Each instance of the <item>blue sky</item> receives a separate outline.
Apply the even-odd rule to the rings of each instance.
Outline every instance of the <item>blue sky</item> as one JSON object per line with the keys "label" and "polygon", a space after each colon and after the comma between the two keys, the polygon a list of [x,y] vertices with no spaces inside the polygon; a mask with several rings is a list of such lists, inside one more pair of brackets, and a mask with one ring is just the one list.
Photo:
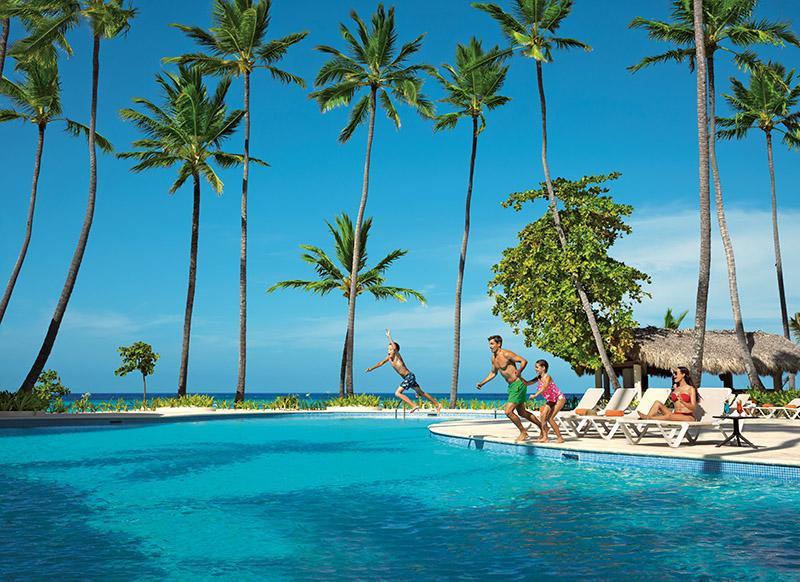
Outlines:
{"label": "blue sky", "polygon": [[[620,170],[612,195],[634,206],[633,234],[617,246],[615,255],[652,275],[651,299],[635,309],[640,324],[658,324],[667,307],[693,312],[697,266],[697,177],[694,79],[683,66],[667,65],[631,75],[625,67],[665,47],[626,27],[634,16],[668,18],[668,1],[584,2],[577,3],[562,32],[593,45],[593,53],[566,52],[544,70],[549,106],[551,170],[568,178]],[[348,112],[321,113],[306,91],[257,76],[253,81],[253,154],[271,163],[270,169],[254,168],[250,191],[248,390],[253,391],[336,391],[347,304],[341,296],[318,297],[290,291],[268,295],[264,290],[278,280],[312,275],[299,256],[300,243],[331,248],[324,223],[343,210],[355,214],[360,196],[365,136],[360,130],[346,146],[335,140]],[[137,391],[138,378],[116,378],[117,346],[142,339],[162,354],[151,388],[171,393],[177,384],[188,263],[191,210],[191,188],[168,195],[174,172],[129,173],[130,163],[107,155],[100,158],[97,212],[84,263],[50,363],[75,392]],[[385,354],[383,327],[391,326],[408,363],[426,390],[448,390],[452,352],[452,311],[470,141],[468,126],[435,135],[430,124],[405,109],[400,132],[381,116],[377,122],[368,213],[375,218],[369,250],[373,261],[396,247],[410,250],[391,272],[391,283],[418,289],[428,297],[427,306],[359,300],[357,316],[356,390],[388,391],[399,381],[388,367],[365,376],[361,371]],[[506,346],[532,359],[549,355],[529,348],[492,314],[486,287],[491,267],[524,224],[537,217],[541,207],[517,214],[498,205],[511,192],[535,187],[543,177],[539,160],[539,121],[532,62],[515,58],[503,93],[514,100],[490,115],[478,151],[471,240],[465,282],[461,385],[467,395],[490,368],[485,338],[497,332],[507,337]],[[64,280],[85,211],[88,168],[85,144],[52,127],[47,135],[32,244],[0,333],[0,389],[16,389],[37,353]],[[201,215],[198,279],[189,369],[189,391],[232,391],[236,380],[238,324],[239,170],[222,171],[227,190],[218,198],[204,186]],[[98,129],[123,151],[139,136],[117,113],[137,96],[159,99],[153,76],[162,69],[160,59],[196,49],[170,22],[209,26],[210,0],[140,1],[130,34],[102,45]],[[748,329],[780,330],[769,217],[769,187],[763,136],[755,133],[745,141],[719,144],[718,154],[738,266],[745,322]],[[404,0],[396,10],[401,42],[427,32],[419,62],[453,62],[455,45],[475,34],[487,44],[503,43],[496,24],[462,0]],[[291,51],[282,66],[311,81],[325,58],[312,48],[319,44],[342,45],[337,29],[352,7],[367,18],[375,2],[274,1],[271,36],[308,29],[310,37]],[[4,286],[22,240],[35,144],[34,128],[3,123],[0,162],[5,171],[0,229],[0,273]],[[800,179],[799,155],[778,145],[775,155],[789,311],[800,311],[800,275],[798,263],[800,205],[795,187]],[[71,33],[75,56],[61,61],[65,114],[88,122],[91,53],[85,27]],[[731,325],[722,248],[715,243],[710,319],[713,328]],[[800,23],[800,5],[788,0],[762,0],[757,16]],[[551,369],[561,387],[577,392],[590,385],[590,378],[577,378],[563,361]],[[761,54],[794,68],[800,61],[798,49],[761,50]],[[716,75],[724,92],[735,70],[723,55]],[[232,107],[241,103],[241,87],[235,82],[229,98]],[[441,99],[440,88],[427,81],[426,94]],[[241,148],[241,134],[228,143],[229,150]],[[504,391],[499,379],[484,390]]]}

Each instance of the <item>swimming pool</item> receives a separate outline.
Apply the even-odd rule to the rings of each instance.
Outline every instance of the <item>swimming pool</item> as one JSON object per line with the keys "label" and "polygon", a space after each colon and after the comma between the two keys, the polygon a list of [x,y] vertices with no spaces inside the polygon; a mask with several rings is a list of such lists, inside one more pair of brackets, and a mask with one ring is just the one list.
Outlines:
{"label": "swimming pool", "polygon": [[590,577],[594,579],[660,578],[787,580],[800,577],[800,556],[796,543],[800,485],[728,476],[673,474],[636,468],[622,469],[482,452],[444,445],[428,436],[429,419],[386,419],[275,417],[271,418],[154,425],[131,428],[0,431],[0,577],[18,578],[107,579],[267,578],[272,579],[381,579]]}

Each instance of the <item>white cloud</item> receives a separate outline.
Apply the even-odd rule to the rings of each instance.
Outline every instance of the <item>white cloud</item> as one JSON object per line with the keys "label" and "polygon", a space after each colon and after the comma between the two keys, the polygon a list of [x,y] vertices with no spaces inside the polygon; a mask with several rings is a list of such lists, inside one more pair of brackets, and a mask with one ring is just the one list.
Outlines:
{"label": "white cloud", "polygon": [[[653,282],[649,289],[653,297],[637,308],[637,316],[642,323],[658,323],[668,307],[678,310],[689,309],[689,321],[694,311],[699,255],[698,212],[690,210],[671,211],[648,209],[638,213],[632,224],[635,233],[619,243],[614,252],[616,256],[651,275]],[[750,329],[757,327],[776,330],[780,320],[772,238],[771,213],[766,210],[731,208],[726,213],[734,250],[741,303],[746,327]],[[718,228],[715,221],[712,227],[712,267],[709,303],[709,321],[715,327],[730,325],[731,313],[726,262]],[[800,247],[800,230],[790,227],[800,221],[800,210],[781,211],[780,230],[787,301],[790,310],[800,309],[800,272],[797,268],[797,251]]]}
{"label": "white cloud", "polygon": [[148,329],[165,325],[170,325],[180,321],[181,317],[177,315],[162,315],[139,318],[135,318],[122,313],[111,311],[96,311],[76,309],[68,309],[64,319],[63,328],[99,336],[133,333]]}

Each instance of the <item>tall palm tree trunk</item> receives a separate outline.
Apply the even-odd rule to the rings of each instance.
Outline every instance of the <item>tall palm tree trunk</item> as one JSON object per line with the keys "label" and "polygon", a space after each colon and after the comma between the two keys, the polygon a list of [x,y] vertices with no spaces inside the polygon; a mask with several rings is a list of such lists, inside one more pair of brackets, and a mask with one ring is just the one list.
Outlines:
{"label": "tall palm tree trunk", "polygon": [[703,0],[696,0],[693,5],[693,20],[695,43],[698,145],[700,228],[700,256],[695,315],[695,329],[694,358],[691,364],[691,371],[695,385],[699,387],[702,379],[704,344],[706,328],[711,258],[711,221],[710,198],[709,160],[708,106],[706,82],[706,62],[703,17]]}
{"label": "tall palm tree trunk", "polygon": [[721,180],[716,155],[715,96],[714,56],[712,51],[707,56],[709,107],[708,115],[709,121],[709,154],[713,176],[716,214],[727,264],[729,289],[735,332],[751,387],[758,388],[763,388],[752,358],[748,345],[742,317],[737,278],[734,252],[725,214]]}
{"label": "tall palm tree trunk", "polygon": [[[546,102],[543,83],[541,61],[536,61],[537,82],[540,100],[542,136],[541,158],[548,194],[550,208],[561,247],[566,253],[567,247],[567,239],[562,227],[547,161],[547,133]],[[604,368],[615,389],[619,389],[621,386],[605,349],[597,322],[586,292],[576,273],[571,273],[572,282],[577,291]]]}
{"label": "tall palm tree trunk", "polygon": [[473,180],[478,138],[478,117],[472,116],[473,126],[472,141],[468,185],[465,206],[465,218],[456,288],[454,323],[454,350],[452,376],[450,394],[450,407],[455,408],[457,399],[460,362],[461,311],[462,303],[462,291],[470,227],[471,207],[471,202],[473,187]]}
{"label": "tall palm tree trunk", "polygon": [[340,375],[339,396],[344,398],[345,392],[345,387],[347,364],[347,358],[348,336],[347,332],[346,334],[343,347],[341,364],[340,371]]}
{"label": "tall palm tree trunk", "polygon": [[241,238],[240,261],[240,320],[238,374],[235,401],[239,402],[244,400],[246,371],[246,338],[247,316],[247,200],[249,173],[250,121],[250,74],[248,70],[244,76],[244,110],[245,126],[243,171],[241,205]]}
{"label": "tall palm tree trunk", "polygon": [[196,172],[193,176],[193,206],[189,274],[185,311],[182,350],[179,375],[178,392],[179,397],[186,395],[187,387],[188,363],[191,327],[196,281],[196,271],[198,248],[199,222],[200,212],[200,177]]}
{"label": "tall palm tree trunk", "polygon": [[771,191],[773,238],[775,261],[780,303],[782,327],[785,338],[790,339],[790,331],[783,276],[778,222],[777,201],[775,178],[773,157],[772,138],[771,133],[767,130],[766,135]]}
{"label": "tall palm tree trunk", "polygon": [[[772,139],[771,132],[765,132],[767,144],[767,149],[770,178],[773,233],[773,240],[775,259],[775,263],[778,286],[783,331],[785,339],[791,339],[784,284],[780,243],[778,223],[777,200],[773,156]],[[796,379],[796,375],[792,373],[788,375],[788,389],[795,389]]]}
{"label": "tall palm tree trunk", "polygon": [[142,374],[143,380],[143,403],[146,403],[147,399],[146,374]]}
{"label": "tall palm tree trunk", "polygon": [[348,394],[353,394],[354,327],[355,317],[357,278],[360,264],[361,245],[360,241],[362,224],[368,196],[371,152],[374,134],[374,124],[375,120],[377,88],[372,86],[369,101],[370,114],[363,180],[362,193],[354,233],[354,244],[352,264],[350,278],[350,287],[348,307],[347,352],[346,388]]}
{"label": "tall palm tree trunk", "polygon": [[2,21],[2,31],[0,34],[0,78],[2,78],[6,56],[8,39],[10,30],[10,19],[5,17]]}
{"label": "tall palm tree trunk", "polygon": [[100,36],[94,33],[93,40],[93,55],[90,123],[88,141],[90,174],[89,179],[89,195],[84,220],[78,242],[71,261],[66,280],[38,356],[20,388],[21,392],[31,392],[48,359],[53,347],[73,290],[87,245],[92,224],[95,205],[97,186],[97,174],[95,132],[96,127],[99,68]]}
{"label": "tall palm tree trunk", "polygon": [[32,185],[30,196],[24,240],[17,260],[13,269],[3,296],[0,302],[0,322],[1,324],[7,308],[23,263],[25,259],[31,237],[34,216],[34,212],[41,164],[46,125],[44,124],[38,124],[38,142],[35,157]]}

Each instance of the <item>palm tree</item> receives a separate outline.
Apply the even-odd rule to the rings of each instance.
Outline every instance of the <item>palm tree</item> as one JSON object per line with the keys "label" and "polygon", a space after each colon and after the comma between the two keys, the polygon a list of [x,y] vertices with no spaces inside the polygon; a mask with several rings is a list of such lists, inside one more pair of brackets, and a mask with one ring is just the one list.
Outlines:
{"label": "palm tree", "polygon": [[[713,177],[716,213],[727,264],[729,287],[735,329],[748,377],[752,386],[758,388],[763,387],[751,356],[742,319],[734,254],[725,215],[721,182],[716,155],[715,70],[715,54],[718,50],[734,53],[737,64],[744,67],[753,62],[753,55],[741,48],[757,44],[769,44],[782,47],[787,43],[800,46],[800,42],[790,30],[788,23],[774,23],[764,20],[757,21],[752,17],[758,0],[703,0],[701,4],[704,46],[704,62],[708,87],[709,156]],[[635,71],[650,65],[667,61],[688,62],[691,69],[697,61],[695,50],[691,47],[695,38],[695,23],[693,0],[673,0],[673,23],[636,17],[629,26],[645,29],[651,39],[669,42],[678,46],[660,55],[648,57],[629,69]],[[706,216],[701,206],[701,261],[710,260],[710,210]],[[700,316],[702,305],[698,305],[696,317],[702,319],[703,334],[705,326],[705,313]],[[741,52],[722,45],[728,41]],[[701,267],[701,276],[706,276],[705,269]],[[709,245],[706,252],[702,248],[704,244]],[[698,287],[703,285],[707,288],[707,280]],[[701,361],[701,354],[695,360]],[[703,304],[707,307],[707,297]]]}
{"label": "palm tree", "polygon": [[204,73],[226,76],[242,76],[244,83],[244,149],[241,203],[240,286],[240,321],[238,374],[235,401],[244,401],[246,372],[247,272],[247,199],[249,179],[250,141],[250,76],[257,69],[264,69],[275,79],[284,83],[294,83],[306,87],[302,79],[274,66],[284,57],[290,46],[297,43],[307,36],[308,32],[296,33],[267,42],[265,38],[270,21],[271,0],[215,0],[212,10],[213,27],[206,31],[201,28],[177,24],[173,25],[198,42],[209,54],[197,53],[164,59],[165,62],[198,65]]}
{"label": "palm tree", "polygon": [[37,20],[32,34],[16,44],[12,52],[18,54],[33,54],[63,37],[65,30],[75,25],[80,17],[88,19],[92,33],[92,72],[90,122],[88,133],[89,149],[89,195],[82,229],[71,261],[66,280],[38,355],[20,388],[24,392],[31,392],[50,355],[71,296],[85,252],[93,220],[97,190],[96,129],[100,52],[101,40],[114,38],[130,28],[129,20],[135,16],[135,9],[125,9],[122,0],[86,0],[83,4],[70,0],[61,0],[48,3],[53,5],[54,17]]}
{"label": "palm tree", "polygon": [[790,320],[789,324],[793,335],[796,342],[800,343],[800,312],[796,312]]}
{"label": "palm tree", "polygon": [[0,0],[0,25],[2,29],[0,32],[0,77],[2,79],[7,51],[8,40],[10,32],[10,17],[16,7],[16,0]]}
{"label": "palm tree", "polygon": [[[26,255],[31,238],[38,184],[45,138],[45,132],[48,125],[57,121],[65,122],[67,130],[76,135],[80,133],[88,134],[88,128],[78,122],[61,117],[62,111],[58,70],[56,61],[47,58],[39,61],[21,62],[17,68],[23,75],[23,81],[16,83],[4,77],[0,81],[0,95],[5,95],[17,108],[0,110],[0,122],[18,120],[32,124],[37,128],[38,141],[34,159],[33,177],[28,209],[26,227],[23,243],[0,303],[0,324],[3,319]],[[111,145],[97,133],[97,145],[105,151],[111,151]]]}
{"label": "palm tree", "polygon": [[[555,36],[562,23],[572,10],[574,0],[513,0],[513,14],[508,13],[495,4],[471,4],[490,15],[500,26],[512,45],[512,50],[519,50],[524,57],[532,58],[535,62],[541,117],[541,132],[542,136],[541,157],[551,212],[561,248],[567,249],[566,235],[562,226],[554,188],[547,159],[547,125],[546,102],[543,80],[543,63],[552,62],[554,48],[561,49],[581,48],[587,52],[591,50],[590,46],[576,39]],[[618,379],[604,346],[602,337],[589,299],[577,273],[572,273],[572,279],[588,321],[603,366],[615,389],[621,388]]]}
{"label": "palm tree", "polygon": [[[280,289],[299,289],[324,296],[333,291],[339,291],[349,301],[351,290],[351,275],[352,271],[355,233],[352,221],[345,212],[335,219],[336,226],[326,222],[328,228],[334,240],[335,261],[320,248],[309,245],[300,245],[305,252],[302,256],[303,260],[313,266],[319,277],[315,280],[291,280],[279,282],[268,289],[270,293]],[[408,251],[399,249],[392,251],[374,266],[367,269],[367,244],[372,218],[365,218],[362,228],[358,248],[360,254],[357,261],[358,275],[354,278],[356,295],[368,293],[378,300],[391,298],[404,303],[408,298],[416,299],[422,303],[426,302],[424,296],[413,289],[385,285],[385,274],[389,267],[398,259],[406,255]],[[339,396],[344,396],[347,361],[349,328],[343,346],[340,374]]]}
{"label": "palm tree", "polygon": [[[351,271],[357,271],[356,259],[360,254],[361,229],[368,196],[371,153],[374,134],[374,124],[378,101],[391,121],[400,128],[400,118],[391,97],[407,104],[425,117],[433,117],[433,105],[423,94],[420,73],[433,70],[428,65],[408,65],[406,60],[420,49],[424,34],[396,49],[397,36],[393,8],[387,11],[379,4],[368,28],[356,12],[350,12],[355,25],[355,35],[344,24],[340,25],[340,32],[347,45],[347,53],[330,46],[318,46],[316,50],[332,56],[330,60],[322,66],[315,80],[316,91],[311,93],[323,112],[342,106],[348,106],[362,90],[366,92],[354,105],[348,122],[339,135],[339,141],[344,144],[351,138],[356,129],[366,121],[368,125],[367,141],[361,198],[355,226],[353,261]],[[353,358],[356,293],[354,278],[348,300],[347,368],[346,381],[348,394],[353,392],[352,367]]]}
{"label": "palm tree", "polygon": [[774,132],[782,135],[783,142],[788,146],[794,148],[800,146],[800,112],[796,110],[800,96],[800,83],[795,83],[793,70],[787,73],[782,65],[771,62],[765,65],[756,66],[752,71],[748,88],[737,79],[731,78],[733,95],[723,95],[735,113],[734,117],[716,119],[722,129],[717,134],[721,139],[744,138],[750,129],[757,128],[763,131],[766,139],[768,164],[771,189],[773,239],[782,324],[785,338],[790,339],[789,321],[784,286],[778,223],[777,200],[773,159],[772,136]]}
{"label": "palm tree", "polygon": [[688,310],[686,310],[681,313],[676,317],[673,313],[671,308],[668,308],[664,317],[664,323],[663,325],[664,329],[679,329],[682,322],[688,314]]}
{"label": "palm tree", "polygon": [[[118,154],[120,158],[136,160],[133,172],[178,166],[178,176],[168,192],[174,193],[191,177],[193,186],[193,203],[188,290],[185,310],[182,351],[178,385],[178,396],[186,395],[190,335],[195,291],[200,205],[201,175],[219,195],[224,185],[212,167],[212,161],[224,169],[244,162],[244,155],[227,153],[220,150],[221,144],[236,131],[243,115],[241,110],[229,112],[225,100],[231,79],[221,80],[214,94],[210,97],[199,68],[180,66],[178,74],[166,73],[156,78],[164,93],[164,105],[157,105],[144,98],[135,98],[134,102],[143,106],[145,113],[130,108],[121,110],[122,118],[134,123],[146,137],[132,143],[139,150]],[[264,163],[254,158],[250,159],[255,163]]]}
{"label": "palm tree", "polygon": [[448,94],[442,101],[456,107],[455,111],[438,116],[434,130],[453,129],[461,118],[471,119],[472,128],[472,140],[465,208],[465,217],[456,287],[454,326],[454,350],[450,397],[450,406],[454,407],[457,399],[460,361],[460,342],[462,290],[469,234],[474,171],[479,134],[486,128],[484,109],[492,110],[507,103],[511,99],[498,94],[505,80],[508,67],[499,65],[502,57],[498,46],[485,53],[479,40],[473,37],[468,45],[457,44],[455,65],[444,65],[444,69],[449,74],[450,80],[437,73],[436,76]]}

